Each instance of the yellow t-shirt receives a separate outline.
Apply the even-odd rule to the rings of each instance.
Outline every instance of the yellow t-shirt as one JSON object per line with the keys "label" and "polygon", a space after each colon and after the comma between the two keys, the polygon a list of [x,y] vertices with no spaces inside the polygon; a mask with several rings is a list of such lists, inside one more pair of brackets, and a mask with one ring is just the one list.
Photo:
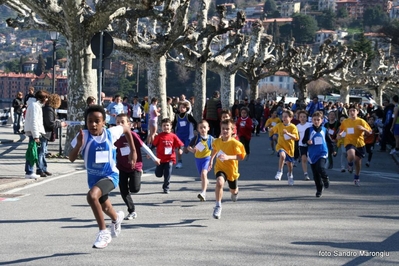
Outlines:
{"label": "yellow t-shirt", "polygon": [[346,133],[344,141],[344,145],[345,147],[350,144],[354,145],[356,147],[361,147],[365,146],[364,137],[364,132],[358,128],[359,125],[365,128],[369,131],[371,131],[370,127],[366,121],[362,119],[357,117],[355,120],[348,118],[344,120],[341,124],[340,129],[340,131],[345,131]]}
{"label": "yellow t-shirt", "polygon": [[267,119],[266,124],[265,122],[265,127],[269,128],[269,137],[270,137],[274,134],[272,134],[270,129],[275,126],[279,123],[281,123],[281,121],[279,117],[274,117],[276,118],[271,118]]}
{"label": "yellow t-shirt", "polygon": [[[192,141],[195,148],[196,144],[197,141],[199,145],[200,142],[204,147],[202,151],[197,150],[194,155],[195,155],[195,158],[205,158],[211,155],[211,150],[208,144],[209,143],[213,143],[212,139],[208,139],[213,137],[209,136],[211,135],[206,136],[206,137],[205,141],[202,136],[198,135],[199,136],[194,137]],[[200,139],[199,142],[198,142],[198,138]],[[190,145],[191,147],[191,142]]]}
{"label": "yellow t-shirt", "polygon": [[[234,137],[227,141],[223,141],[222,138],[218,138],[213,142],[212,147],[214,152],[219,153],[223,153],[227,155],[241,155],[242,158],[244,158],[246,154],[245,149],[241,142],[237,141]],[[215,174],[220,171],[224,172],[226,174],[229,181],[233,181],[239,178],[238,167],[238,160],[229,160],[221,161],[216,154],[216,163],[214,169]]]}
{"label": "yellow t-shirt", "polygon": [[[289,125],[285,126],[284,123],[278,123],[277,125],[273,127],[271,131],[273,135],[274,134],[278,134],[278,139],[276,147],[276,151],[283,150],[291,157],[294,157],[295,144],[296,143],[294,142],[299,140],[299,136],[297,128],[294,124],[290,123]],[[286,129],[288,133],[296,135],[295,139],[293,139],[289,136],[285,134],[284,134],[283,130]]]}
{"label": "yellow t-shirt", "polygon": [[149,113],[149,108],[150,106],[148,102],[146,100],[145,103],[143,107],[144,114],[145,112],[146,114]]}

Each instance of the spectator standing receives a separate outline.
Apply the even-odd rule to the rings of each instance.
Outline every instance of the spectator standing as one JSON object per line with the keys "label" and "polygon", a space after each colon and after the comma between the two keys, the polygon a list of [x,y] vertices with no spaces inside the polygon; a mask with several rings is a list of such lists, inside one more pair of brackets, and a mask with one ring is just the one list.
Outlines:
{"label": "spectator standing", "polygon": [[390,153],[392,155],[399,153],[399,112],[398,95],[397,95],[393,96],[394,109],[393,112],[393,119],[392,124],[390,130],[393,134],[395,139],[395,145],[392,149]]}
{"label": "spectator standing", "polygon": [[220,99],[220,94],[218,90],[213,93],[213,97],[206,102],[205,107],[203,113],[203,119],[207,121],[211,130],[209,132],[212,137],[218,138],[220,134],[220,121],[221,116],[222,106]]}
{"label": "spectator standing", "polygon": [[[41,143],[45,141],[44,135],[46,134],[43,123],[43,113],[42,108],[48,100],[48,94],[44,91],[40,90],[36,92],[35,97],[36,101],[32,101],[28,106],[26,111],[26,115],[24,129],[25,134],[29,137],[29,142],[36,142],[37,146],[37,154],[45,154]],[[40,177],[34,173],[33,168],[29,160],[26,160],[25,167],[25,178],[30,179],[35,179]],[[37,161],[37,167],[39,170],[39,164]]]}
{"label": "spectator standing", "polygon": [[20,131],[21,119],[23,106],[24,106],[22,98],[23,96],[22,92],[18,92],[16,97],[13,101],[12,103],[13,111],[13,118],[14,116],[13,124],[13,128],[14,134],[18,134],[22,133]]}
{"label": "spectator standing", "polygon": [[143,109],[142,105],[138,102],[138,96],[134,96],[133,99],[132,109],[131,116],[133,120],[133,122],[136,122],[141,124],[141,120],[143,113]]}
{"label": "spectator standing", "polygon": [[318,97],[316,96],[314,96],[311,102],[307,105],[306,109],[307,113],[308,111],[309,117],[312,117],[314,112],[319,111],[323,111],[324,109],[323,103],[319,101]]}
{"label": "spectator standing", "polygon": [[36,174],[42,177],[50,176],[53,174],[49,172],[47,170],[46,154],[47,154],[48,141],[52,139],[52,134],[56,133],[58,128],[67,126],[66,122],[56,119],[57,117],[55,110],[59,108],[61,104],[61,97],[57,94],[53,94],[49,95],[48,100],[42,110],[43,112],[43,124],[45,131],[44,139],[41,144],[43,153],[39,153],[39,161],[38,168]]}
{"label": "spectator standing", "polygon": [[161,108],[157,107],[158,102],[158,98],[155,97],[151,99],[151,104],[149,110],[149,115],[148,126],[149,130],[148,139],[148,144],[152,144],[153,141],[158,129],[158,116],[160,116],[160,109]]}
{"label": "spectator standing", "polygon": [[186,99],[186,97],[183,93],[180,97],[180,101],[186,102],[188,106],[187,113],[192,115],[192,106],[190,101]]}
{"label": "spectator standing", "polygon": [[[61,95],[60,98],[60,106],[57,108],[56,109],[64,110],[66,111],[68,110],[68,106],[67,95]],[[67,118],[67,113],[59,113],[58,116],[58,118],[62,120],[66,120]]]}
{"label": "spectator standing", "polygon": [[173,125],[173,123],[175,118],[175,116],[174,110],[172,104],[172,99],[171,97],[167,97],[167,109],[166,111],[167,115],[167,119],[168,117],[171,121]]}
{"label": "spectator standing", "polygon": [[106,107],[108,113],[110,117],[109,124],[111,126],[116,126],[116,118],[118,114],[124,113],[124,105],[122,104],[122,100],[121,96],[117,94],[117,95],[114,96],[114,101]]}
{"label": "spectator standing", "polygon": [[393,140],[394,138],[392,133],[390,129],[393,122],[393,115],[394,105],[390,103],[388,99],[385,99],[383,102],[384,107],[382,120],[383,128],[382,137],[380,141],[380,151],[385,153],[387,144],[392,145],[394,141]]}
{"label": "spectator standing", "polygon": [[254,129],[256,136],[259,136],[261,124],[262,122],[262,117],[264,113],[264,107],[261,102],[261,99],[259,98],[257,98],[256,103],[254,109],[254,120],[255,118],[258,122],[258,123]]}
{"label": "spectator standing", "polygon": [[[25,95],[24,100],[24,107],[27,108],[28,104],[33,101],[33,102],[36,101],[36,100],[34,92],[34,87],[29,87],[28,94]],[[31,101],[29,100],[30,98],[31,100]]]}
{"label": "spectator standing", "polygon": [[132,108],[129,102],[127,101],[129,101],[127,96],[126,96],[122,98],[124,99],[123,100],[122,103],[124,107],[124,112],[122,113],[127,114],[128,117],[131,117],[132,109]]}

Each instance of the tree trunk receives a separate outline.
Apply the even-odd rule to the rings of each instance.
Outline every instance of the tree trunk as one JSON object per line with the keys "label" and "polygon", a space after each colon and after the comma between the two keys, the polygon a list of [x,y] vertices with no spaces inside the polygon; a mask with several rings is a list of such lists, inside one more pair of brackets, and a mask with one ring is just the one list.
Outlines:
{"label": "tree trunk", "polygon": [[298,99],[301,105],[302,105],[306,104],[307,92],[307,84],[304,82],[299,82],[297,83],[298,93]]}
{"label": "tree trunk", "polygon": [[382,83],[375,91],[376,93],[374,100],[375,100],[377,104],[382,106],[383,101],[382,97],[384,93],[385,89],[387,85],[387,84]]}
{"label": "tree trunk", "polygon": [[[92,54],[90,46],[85,39],[80,36],[76,38],[68,38],[67,54],[68,58],[68,121],[84,121],[84,112],[86,108],[86,98],[93,95],[96,99],[98,98],[97,87],[96,70],[92,70]],[[64,155],[68,155],[72,147],[70,144],[73,139],[81,127],[82,126],[68,126],[66,140],[64,150]]]}
{"label": "tree trunk", "polygon": [[153,97],[158,97],[158,103],[161,108],[161,117],[163,118],[167,117],[166,84],[166,56],[162,56],[160,57],[152,57],[148,58],[147,70],[147,74],[148,90],[149,104]]}
{"label": "tree trunk", "polygon": [[340,90],[340,101],[343,103],[349,103],[349,92],[350,88],[349,84],[342,83]]}
{"label": "tree trunk", "polygon": [[247,80],[249,81],[250,91],[250,97],[251,99],[255,99],[256,100],[258,98],[259,94],[259,85],[258,87],[259,82],[255,80]]}
{"label": "tree trunk", "polygon": [[221,97],[222,107],[223,109],[227,109],[231,108],[234,103],[234,99],[235,81],[235,73],[233,74],[224,69],[220,70],[219,69],[219,73],[221,81]]}
{"label": "tree trunk", "polygon": [[205,106],[206,100],[206,74],[207,70],[206,67],[206,63],[205,63],[197,67],[195,74],[195,80],[194,91],[194,95],[196,95],[195,106],[194,104],[193,115],[194,117],[197,122],[201,121],[202,117],[202,113]]}

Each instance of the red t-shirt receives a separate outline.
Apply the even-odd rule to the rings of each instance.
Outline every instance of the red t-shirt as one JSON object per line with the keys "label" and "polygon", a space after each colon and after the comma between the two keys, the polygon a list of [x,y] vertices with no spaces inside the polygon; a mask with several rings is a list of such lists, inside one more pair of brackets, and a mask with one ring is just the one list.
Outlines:
{"label": "red t-shirt", "polygon": [[243,136],[245,139],[250,140],[252,136],[253,123],[252,120],[248,115],[246,118],[239,117],[236,122],[236,124],[238,136],[239,137]]}
{"label": "red t-shirt", "polygon": [[184,146],[183,142],[173,133],[167,133],[163,132],[157,135],[156,135],[152,143],[156,148],[157,157],[160,159],[161,163],[166,163],[172,161],[174,165],[176,163],[176,159],[175,148],[179,148]]}
{"label": "red t-shirt", "polygon": [[134,169],[131,169],[131,165],[129,163],[127,150],[120,150],[126,148],[124,147],[129,147],[129,145],[125,135],[122,135],[114,144],[117,149],[117,165],[116,165],[119,170],[128,173],[135,171],[133,170],[141,171],[143,166],[141,153],[140,148],[141,148],[143,143],[139,136],[134,132],[131,132],[133,138],[136,151],[137,155],[137,160]]}

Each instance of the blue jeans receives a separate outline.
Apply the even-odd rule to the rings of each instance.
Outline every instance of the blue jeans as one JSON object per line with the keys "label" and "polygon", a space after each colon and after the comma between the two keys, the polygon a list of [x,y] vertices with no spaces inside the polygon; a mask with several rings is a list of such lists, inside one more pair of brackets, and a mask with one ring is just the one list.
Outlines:
{"label": "blue jeans", "polygon": [[20,129],[20,125],[21,119],[22,114],[19,114],[15,112],[14,113],[13,115],[14,117],[13,129],[14,133],[18,133]]}
{"label": "blue jeans", "polygon": [[[45,154],[46,156],[47,146],[48,142],[46,138],[40,137],[40,147],[37,147],[38,157],[38,161],[36,164],[37,172],[40,173],[47,171],[47,164]],[[29,161],[26,160],[25,166],[25,170],[26,174],[30,175],[31,174],[34,172],[34,165],[30,165]],[[29,136],[29,142],[34,141],[32,136]]]}

